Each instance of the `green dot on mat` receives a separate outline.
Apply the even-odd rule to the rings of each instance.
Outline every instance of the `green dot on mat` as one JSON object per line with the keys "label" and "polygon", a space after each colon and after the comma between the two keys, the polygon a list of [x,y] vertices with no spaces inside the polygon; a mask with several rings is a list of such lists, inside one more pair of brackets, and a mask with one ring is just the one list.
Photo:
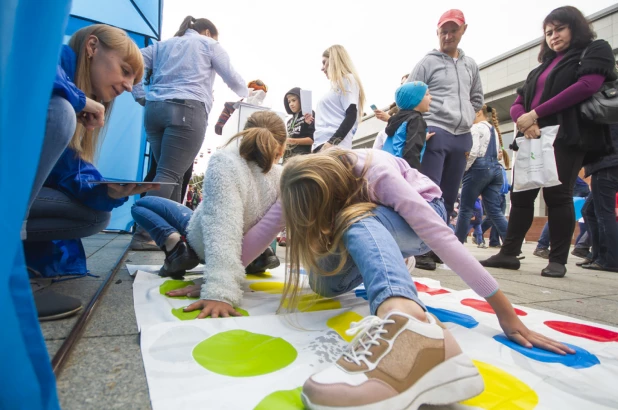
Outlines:
{"label": "green dot on mat", "polygon": [[[170,311],[174,316],[181,320],[191,320],[196,319],[199,314],[202,311],[199,309],[189,312],[185,312],[183,307],[179,308],[174,308]],[[238,312],[242,314],[242,316],[249,316],[249,314],[246,310],[239,308],[235,308]],[[207,319],[212,317],[208,316]]]}
{"label": "green dot on mat", "polygon": [[191,285],[195,285],[194,281],[172,280],[168,280],[159,286],[159,290],[161,295],[175,299],[200,299],[197,297],[178,296],[174,297],[168,296],[165,294],[170,291],[183,288]]}
{"label": "green dot on mat", "polygon": [[284,368],[293,362],[297,356],[297,351],[291,344],[281,338],[249,332],[244,330],[231,330],[216,334],[201,342],[194,348],[192,354],[197,363],[212,372],[227,376],[238,377],[249,377],[267,374]]}
{"label": "green dot on mat", "polygon": [[265,397],[253,410],[303,410],[305,408],[301,400],[301,395],[302,387],[295,388],[297,389],[276,391]]}

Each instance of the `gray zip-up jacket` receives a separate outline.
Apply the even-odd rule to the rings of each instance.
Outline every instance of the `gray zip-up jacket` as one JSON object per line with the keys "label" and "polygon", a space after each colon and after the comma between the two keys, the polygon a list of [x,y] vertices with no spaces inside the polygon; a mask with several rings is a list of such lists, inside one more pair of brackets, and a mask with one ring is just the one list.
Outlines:
{"label": "gray zip-up jacket", "polygon": [[456,62],[449,56],[437,50],[431,51],[417,64],[408,78],[407,82],[422,81],[427,84],[432,98],[429,112],[423,114],[428,126],[435,126],[455,135],[469,133],[475,117],[475,113],[482,108],[484,101],[479,69],[475,61],[464,54],[463,50],[459,49],[459,57]]}

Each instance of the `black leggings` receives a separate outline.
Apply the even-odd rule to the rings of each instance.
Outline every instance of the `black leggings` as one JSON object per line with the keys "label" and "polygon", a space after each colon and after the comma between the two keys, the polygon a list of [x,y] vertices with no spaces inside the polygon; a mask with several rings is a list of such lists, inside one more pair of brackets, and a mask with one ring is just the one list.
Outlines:
{"label": "black leggings", "polygon": [[[575,226],[575,214],[573,202],[573,187],[578,174],[582,166],[585,153],[562,148],[558,145],[554,150],[559,180],[563,183],[558,186],[543,188],[543,196],[548,209],[548,221],[550,233],[550,241],[551,247],[549,261],[566,265],[570,246]],[[534,203],[540,189],[534,189],[521,192],[511,192],[511,207],[508,224],[507,235],[502,246],[500,253],[504,255],[513,256],[519,255],[526,234],[532,224],[534,216]],[[516,167],[513,172],[518,172]]]}

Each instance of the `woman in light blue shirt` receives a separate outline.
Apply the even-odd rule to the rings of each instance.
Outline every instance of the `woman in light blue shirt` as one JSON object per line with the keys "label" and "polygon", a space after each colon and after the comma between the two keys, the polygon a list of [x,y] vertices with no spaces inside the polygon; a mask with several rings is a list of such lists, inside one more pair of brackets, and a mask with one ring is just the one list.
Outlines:
{"label": "woman in light blue shirt", "polygon": [[148,141],[151,145],[153,154],[157,164],[156,182],[175,182],[179,185],[162,185],[160,190],[152,195],[168,198],[181,203],[182,177],[192,164],[203,143],[209,113],[213,104],[212,90],[216,73],[239,97],[246,97],[248,93],[247,84],[233,68],[228,55],[218,42],[218,31],[214,24],[207,19],[198,19],[188,16],[184,20],[174,37],[141,49],[145,67],[149,73],[145,76],[150,87],[145,91],[140,83],[132,89],[135,100],[145,105],[144,123]]}

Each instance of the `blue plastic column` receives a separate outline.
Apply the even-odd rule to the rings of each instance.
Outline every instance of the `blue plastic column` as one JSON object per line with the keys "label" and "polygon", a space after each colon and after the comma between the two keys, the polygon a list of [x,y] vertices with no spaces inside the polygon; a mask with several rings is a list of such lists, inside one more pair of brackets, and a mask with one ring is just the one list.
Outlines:
{"label": "blue plastic column", "polygon": [[71,4],[70,0],[41,1],[36,0],[3,0],[0,9],[0,213],[0,320],[2,324],[2,335],[0,339],[0,409],[59,409],[54,376],[46,348],[37,318],[23,257],[20,232],[42,145],[47,108],[59,54]]}

